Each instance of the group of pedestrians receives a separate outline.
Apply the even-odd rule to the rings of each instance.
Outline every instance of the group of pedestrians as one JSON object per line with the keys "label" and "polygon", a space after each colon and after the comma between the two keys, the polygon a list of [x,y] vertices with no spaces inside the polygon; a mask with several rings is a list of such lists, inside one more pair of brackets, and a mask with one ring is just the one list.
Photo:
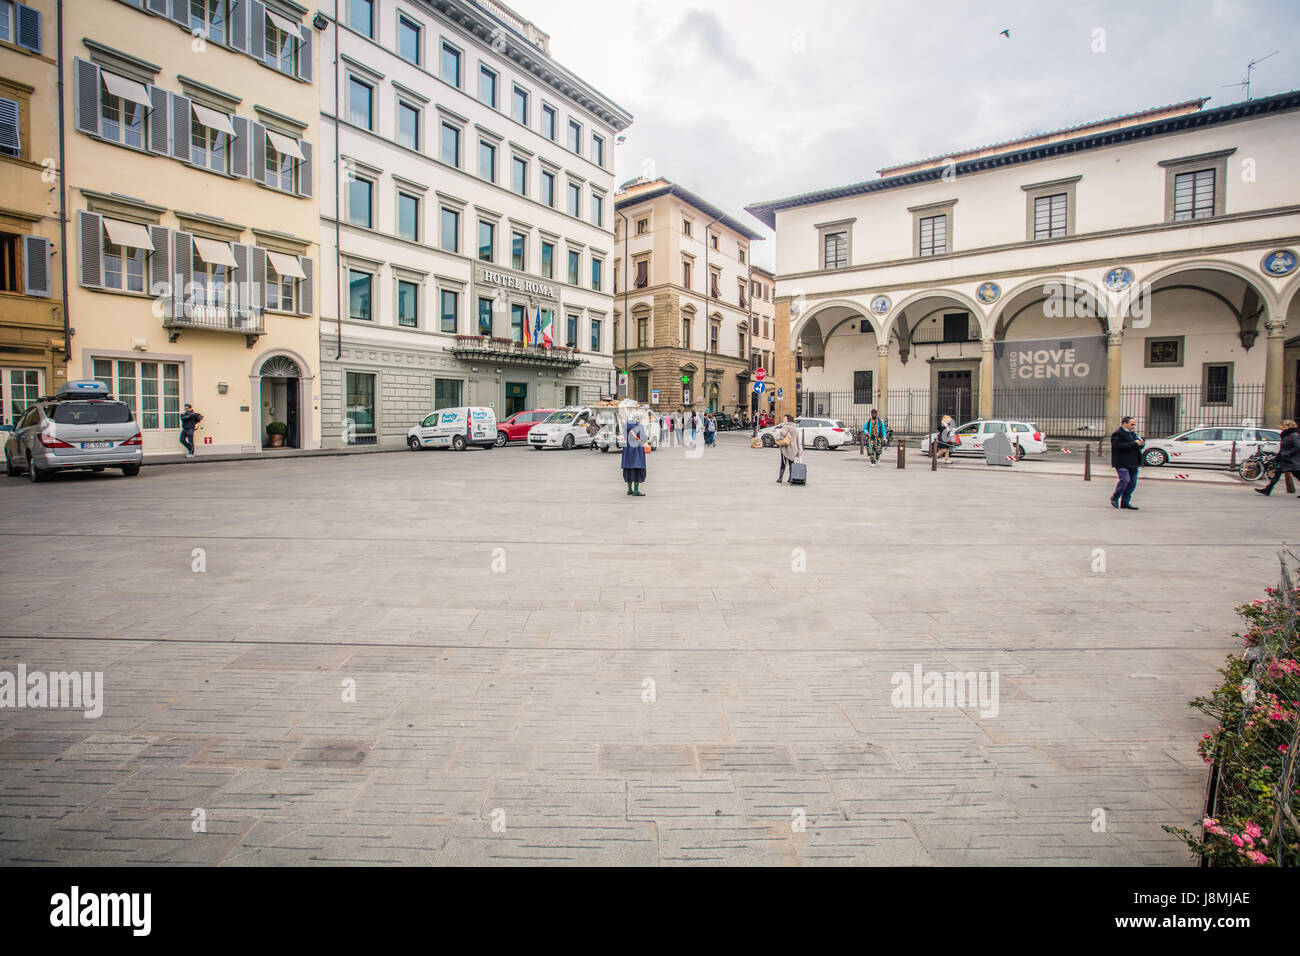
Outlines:
{"label": "group of pedestrians", "polygon": [[694,410],[687,411],[680,408],[674,412],[661,412],[660,421],[661,435],[666,435],[669,445],[677,444],[694,443],[702,432],[706,446],[714,446],[718,427],[716,417],[712,411],[698,412]]}

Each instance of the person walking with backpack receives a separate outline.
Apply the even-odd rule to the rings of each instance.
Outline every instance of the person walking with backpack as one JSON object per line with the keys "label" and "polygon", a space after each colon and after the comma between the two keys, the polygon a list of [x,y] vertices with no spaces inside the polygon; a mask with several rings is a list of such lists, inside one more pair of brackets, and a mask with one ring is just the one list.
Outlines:
{"label": "person walking with backpack", "polygon": [[878,417],[878,411],[873,408],[870,413],[870,418],[863,426],[863,436],[871,466],[876,467],[888,437],[888,428],[887,423]]}
{"label": "person walking with backpack", "polygon": [[937,459],[951,464],[951,451],[956,443],[955,425],[951,416],[946,414],[942,416],[940,426],[936,435],[937,451]]}
{"label": "person walking with backpack", "polygon": [[178,440],[186,449],[186,458],[195,458],[194,433],[199,423],[203,420],[203,416],[195,411],[191,405],[187,403],[181,416],[181,433]]}
{"label": "person walking with backpack", "polygon": [[717,421],[711,412],[706,412],[704,424],[705,438],[706,446],[713,446],[715,442],[717,427]]}
{"label": "person walking with backpack", "polygon": [[1294,420],[1287,419],[1279,423],[1282,429],[1278,453],[1274,462],[1274,474],[1268,485],[1264,489],[1257,488],[1253,490],[1264,496],[1269,496],[1277,483],[1287,472],[1300,478],[1300,433]]}
{"label": "person walking with backpack", "polygon": [[1131,416],[1127,416],[1122,419],[1120,426],[1111,436],[1111,452],[1112,464],[1118,474],[1118,482],[1110,500],[1112,507],[1125,510],[1141,510],[1130,503],[1137,482],[1141,459],[1141,451],[1146,441],[1139,437],[1135,431],[1136,419]]}
{"label": "person walking with backpack", "polygon": [[801,456],[802,450],[799,433],[795,426],[793,417],[786,413],[774,443],[780,448],[780,468],[778,478],[778,484],[785,478],[787,467],[790,466],[791,478],[793,480],[793,465]]}

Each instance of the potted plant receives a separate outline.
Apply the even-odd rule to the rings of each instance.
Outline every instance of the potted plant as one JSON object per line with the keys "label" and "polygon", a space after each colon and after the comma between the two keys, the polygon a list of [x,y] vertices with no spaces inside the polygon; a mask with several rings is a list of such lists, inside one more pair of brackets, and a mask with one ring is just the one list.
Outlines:
{"label": "potted plant", "polygon": [[270,447],[281,447],[284,445],[286,436],[288,431],[288,427],[286,423],[278,421],[273,421],[267,425],[266,429],[270,442]]}

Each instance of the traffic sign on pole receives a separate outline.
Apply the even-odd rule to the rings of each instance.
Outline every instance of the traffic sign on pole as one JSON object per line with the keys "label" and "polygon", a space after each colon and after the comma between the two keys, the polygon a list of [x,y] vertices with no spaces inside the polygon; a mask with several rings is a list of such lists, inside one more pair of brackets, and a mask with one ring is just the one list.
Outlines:
{"label": "traffic sign on pole", "polygon": [[753,389],[756,394],[762,394],[765,389],[765,383],[760,381],[754,383]]}
{"label": "traffic sign on pole", "polygon": [[756,382],[763,382],[766,376],[766,372],[764,368],[760,367],[755,371],[754,375]]}

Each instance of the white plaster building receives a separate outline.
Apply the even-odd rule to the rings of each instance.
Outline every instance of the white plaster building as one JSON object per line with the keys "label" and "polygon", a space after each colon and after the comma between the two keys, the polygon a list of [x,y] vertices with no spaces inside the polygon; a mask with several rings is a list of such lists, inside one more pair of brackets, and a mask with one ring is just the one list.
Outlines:
{"label": "white plaster building", "polygon": [[[613,152],[616,134],[631,123],[631,115],[549,57],[549,36],[502,4],[483,0],[340,0],[340,21],[322,33],[321,242],[326,268],[321,290],[322,426],[325,447],[350,442],[400,443],[407,429],[432,409],[461,404],[493,405],[500,419],[518,410],[595,400],[613,390]],[[532,343],[539,316],[550,323],[551,349]]]}
{"label": "white plaster building", "polygon": [[777,232],[779,362],[802,364],[802,411],[860,420],[879,405],[899,429],[930,428],[938,415],[1034,415],[1050,433],[1072,435],[1113,428],[1121,414],[1136,415],[1145,434],[1158,435],[1193,426],[1297,416],[1296,378],[1300,360],[1300,276],[1295,249],[1300,239],[1300,188],[1293,172],[1300,145],[1300,93],[1292,92],[1208,110],[1202,99],[886,169],[871,181],[746,207]]}

